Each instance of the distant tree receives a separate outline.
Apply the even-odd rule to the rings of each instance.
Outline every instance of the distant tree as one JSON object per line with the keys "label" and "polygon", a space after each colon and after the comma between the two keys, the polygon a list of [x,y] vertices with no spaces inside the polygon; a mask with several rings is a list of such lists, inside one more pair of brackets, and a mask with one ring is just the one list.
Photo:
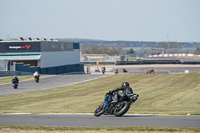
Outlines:
{"label": "distant tree", "polygon": [[134,54],[134,52],[133,48],[129,48],[131,49],[127,50],[127,54]]}
{"label": "distant tree", "polygon": [[100,49],[100,47],[96,45],[92,45],[91,47],[90,45],[90,50],[91,54],[101,54]]}
{"label": "distant tree", "polygon": [[156,43],[158,44],[153,46],[156,48],[161,48],[170,49],[177,48],[181,48],[181,45],[177,42],[158,42],[160,43]]}
{"label": "distant tree", "polygon": [[89,54],[88,46],[86,45],[81,45],[81,50],[82,54]]}
{"label": "distant tree", "polygon": [[110,56],[111,55],[117,55],[124,54],[123,46],[120,44],[119,44],[116,46],[111,48]]}
{"label": "distant tree", "polygon": [[101,53],[104,54],[109,54],[110,52],[110,51],[109,47],[105,46],[106,45],[101,45],[101,49],[100,47],[101,51]]}
{"label": "distant tree", "polygon": [[200,48],[196,48],[195,52],[193,53],[196,54],[200,55]]}
{"label": "distant tree", "polygon": [[106,45],[105,44],[101,45],[97,45],[93,44],[94,45],[83,45],[81,46],[81,50],[82,54],[102,54],[113,55],[117,55],[124,54],[123,46],[119,44],[116,46],[109,47]]}

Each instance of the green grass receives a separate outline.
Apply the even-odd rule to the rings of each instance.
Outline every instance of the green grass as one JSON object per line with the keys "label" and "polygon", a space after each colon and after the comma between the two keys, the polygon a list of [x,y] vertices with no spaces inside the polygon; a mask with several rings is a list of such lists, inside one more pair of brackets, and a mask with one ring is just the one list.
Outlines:
{"label": "green grass", "polygon": [[77,131],[86,131],[90,130],[94,131],[98,130],[115,131],[166,131],[170,132],[177,131],[182,132],[180,131],[191,132],[189,131],[196,132],[200,132],[200,128],[182,128],[166,127],[140,127],[136,126],[124,127],[115,127],[117,126],[111,127],[79,127],[53,127],[37,126],[1,126],[0,124],[0,129],[4,129],[11,128],[9,129],[29,130],[27,131],[33,130],[54,131],[64,131],[68,130]]}
{"label": "green grass", "polygon": [[0,112],[27,113],[25,112],[36,113],[43,113],[47,112],[52,113],[93,113],[96,108],[103,100],[105,94],[110,90],[120,86],[122,82],[126,81],[130,83],[135,93],[140,94],[139,98],[130,108],[128,113],[161,114],[171,114],[175,115],[178,114],[185,115],[189,113],[193,115],[200,115],[200,73],[193,72],[188,74],[156,74],[152,75],[142,74],[123,74],[113,75],[106,77],[86,82],[80,83],[73,85],[69,85],[62,87],[55,88],[30,92],[26,92],[17,94],[13,94],[5,95],[0,96]]}

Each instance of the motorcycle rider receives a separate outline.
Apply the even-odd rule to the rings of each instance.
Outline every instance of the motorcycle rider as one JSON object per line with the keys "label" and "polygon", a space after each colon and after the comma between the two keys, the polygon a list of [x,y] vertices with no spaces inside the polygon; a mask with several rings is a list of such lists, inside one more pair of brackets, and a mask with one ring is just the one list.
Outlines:
{"label": "motorcycle rider", "polygon": [[18,83],[17,84],[19,83],[19,80],[17,76],[15,74],[12,79],[12,84]]}
{"label": "motorcycle rider", "polygon": [[95,70],[95,72],[100,72],[99,68],[97,67]]}
{"label": "motorcycle rider", "polygon": [[35,79],[37,78],[39,82],[39,79],[40,75],[39,74],[36,70],[35,73],[33,75]]}
{"label": "motorcycle rider", "polygon": [[[125,93],[129,94],[133,94],[133,91],[128,82],[123,82],[120,88],[112,89],[114,90],[108,91],[110,92],[106,94],[104,98],[104,109],[105,111],[108,107],[108,102],[113,101],[111,102],[115,104],[116,103],[117,103],[120,97],[123,97],[123,95],[127,94]],[[117,91],[120,91],[120,90],[124,93],[120,93]]]}
{"label": "motorcycle rider", "polygon": [[[110,92],[108,93],[113,95],[112,99],[114,103],[117,103],[119,98],[123,96],[123,95],[127,93],[128,94],[133,94],[133,91],[128,82],[123,82],[120,88],[117,88],[113,90],[109,91]],[[122,93],[117,92],[120,91],[121,89]]]}
{"label": "motorcycle rider", "polygon": [[118,74],[118,68],[115,68],[115,73]]}
{"label": "motorcycle rider", "polygon": [[33,75],[34,77],[38,77],[39,79],[39,74],[36,70],[35,73]]}
{"label": "motorcycle rider", "polygon": [[103,67],[101,69],[103,74],[104,74],[106,70],[105,66],[101,66]]}

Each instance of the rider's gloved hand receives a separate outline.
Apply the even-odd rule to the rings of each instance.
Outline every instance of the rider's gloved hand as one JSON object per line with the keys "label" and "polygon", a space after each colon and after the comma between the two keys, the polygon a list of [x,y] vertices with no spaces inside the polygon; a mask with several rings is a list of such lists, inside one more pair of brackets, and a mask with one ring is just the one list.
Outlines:
{"label": "rider's gloved hand", "polygon": [[112,91],[109,91],[108,94],[112,94]]}

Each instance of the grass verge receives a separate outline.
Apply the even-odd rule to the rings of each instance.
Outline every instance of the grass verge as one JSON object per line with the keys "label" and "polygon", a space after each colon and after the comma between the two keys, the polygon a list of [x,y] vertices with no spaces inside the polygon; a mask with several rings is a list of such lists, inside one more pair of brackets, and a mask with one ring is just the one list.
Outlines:
{"label": "grass verge", "polygon": [[135,126],[119,127],[54,127],[38,126],[14,126],[0,125],[0,129],[10,128],[11,129],[28,130],[36,130],[53,131],[62,131],[69,130],[80,131],[97,130],[115,131],[170,131],[168,132],[180,131],[191,132],[189,131],[196,132],[200,132],[200,128],[182,128],[176,127],[178,128],[170,127],[142,127],[138,126],[134,127]]}

